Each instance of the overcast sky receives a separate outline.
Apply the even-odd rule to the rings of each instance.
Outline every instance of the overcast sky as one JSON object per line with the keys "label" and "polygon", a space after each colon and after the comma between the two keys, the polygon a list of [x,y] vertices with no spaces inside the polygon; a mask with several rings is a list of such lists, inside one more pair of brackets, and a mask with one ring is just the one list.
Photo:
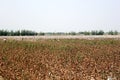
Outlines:
{"label": "overcast sky", "polygon": [[116,30],[120,31],[120,0],[0,0],[0,29],[15,30],[27,29],[30,30],[48,32],[64,32],[77,31],[75,32],[82,31],[101,30],[107,31],[112,30]]}

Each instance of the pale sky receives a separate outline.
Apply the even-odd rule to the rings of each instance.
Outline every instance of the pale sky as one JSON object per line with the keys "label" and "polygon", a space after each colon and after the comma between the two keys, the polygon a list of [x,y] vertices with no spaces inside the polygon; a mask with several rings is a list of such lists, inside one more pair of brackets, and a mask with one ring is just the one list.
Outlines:
{"label": "pale sky", "polygon": [[18,30],[25,29],[31,30],[39,32],[41,31],[46,32],[66,32],[75,31],[77,32],[82,31],[101,30],[107,31],[112,30],[116,30],[120,31],[120,0],[0,0],[0,29],[14,30]]}

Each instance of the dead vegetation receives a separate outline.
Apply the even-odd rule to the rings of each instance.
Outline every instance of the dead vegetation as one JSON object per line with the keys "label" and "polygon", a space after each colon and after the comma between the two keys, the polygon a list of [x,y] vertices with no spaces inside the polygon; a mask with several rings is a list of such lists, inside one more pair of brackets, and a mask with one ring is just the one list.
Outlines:
{"label": "dead vegetation", "polygon": [[120,40],[110,39],[101,39],[103,40],[96,39],[92,40],[78,39],[60,39],[59,41],[55,39],[49,39],[45,40],[38,40],[34,42],[28,41],[24,41],[8,40],[5,42],[1,40],[0,41],[0,75],[8,80],[107,80],[108,76],[112,76],[114,79],[114,77],[118,80],[120,79]]}

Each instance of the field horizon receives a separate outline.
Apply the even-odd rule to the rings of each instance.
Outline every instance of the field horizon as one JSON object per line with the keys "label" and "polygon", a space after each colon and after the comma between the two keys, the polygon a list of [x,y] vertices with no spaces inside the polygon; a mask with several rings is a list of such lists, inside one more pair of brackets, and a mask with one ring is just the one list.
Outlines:
{"label": "field horizon", "polygon": [[0,39],[8,39],[21,40],[33,40],[46,39],[89,39],[87,40],[91,39],[89,40],[96,39],[108,39],[106,38],[113,39],[120,39],[120,35],[45,35],[43,36],[0,36]]}

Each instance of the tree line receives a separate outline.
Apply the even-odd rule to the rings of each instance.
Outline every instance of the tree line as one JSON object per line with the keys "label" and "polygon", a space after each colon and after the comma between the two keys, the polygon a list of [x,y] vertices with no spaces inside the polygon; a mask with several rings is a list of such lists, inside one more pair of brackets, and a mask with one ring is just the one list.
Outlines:
{"label": "tree line", "polygon": [[27,30],[19,30],[15,31],[11,30],[12,31],[4,30],[0,30],[0,36],[29,36],[38,35],[38,33],[33,31]]}
{"label": "tree line", "polygon": [[28,30],[19,30],[15,31],[11,30],[12,31],[4,30],[0,30],[0,36],[31,36],[44,35],[117,35],[120,33],[117,31],[112,31],[112,30],[108,32],[104,32],[103,30],[96,31],[98,30],[89,31],[77,32],[67,32],[69,33],[61,32],[49,32],[43,33],[45,32],[39,32],[39,33],[34,31]]}

